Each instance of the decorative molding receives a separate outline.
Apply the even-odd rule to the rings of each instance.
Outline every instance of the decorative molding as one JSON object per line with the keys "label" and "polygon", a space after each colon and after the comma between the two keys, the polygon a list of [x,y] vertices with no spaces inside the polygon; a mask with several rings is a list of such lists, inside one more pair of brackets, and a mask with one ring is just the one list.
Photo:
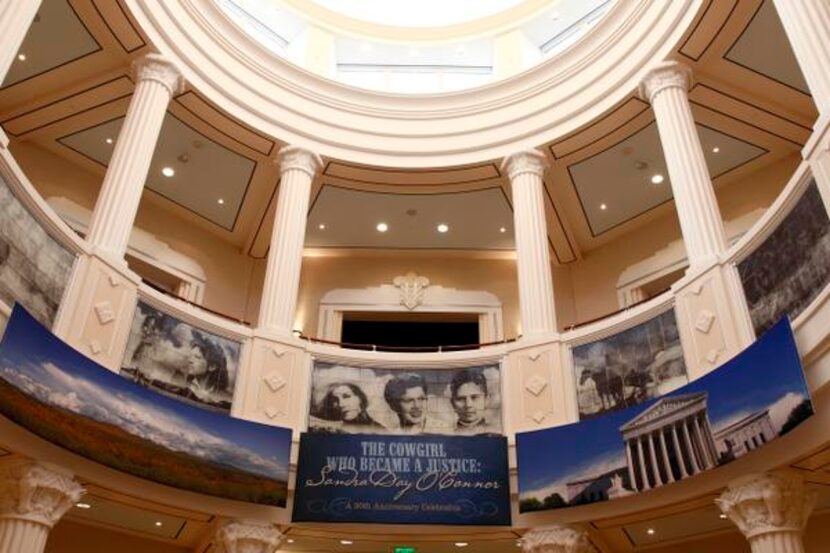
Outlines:
{"label": "decorative molding", "polygon": [[546,418],[546,414],[540,410],[536,410],[532,415],[531,418],[538,424],[539,424]]}
{"label": "decorative molding", "polygon": [[84,488],[76,482],[71,474],[56,471],[50,467],[25,459],[16,458],[0,464],[0,519],[21,519],[51,527],[78,501],[85,492]]}
{"label": "decorative molding", "polygon": [[265,414],[271,419],[273,419],[277,417],[280,413],[280,412],[276,407],[272,406],[268,406],[264,408],[264,410]]}
{"label": "decorative molding", "polygon": [[276,346],[271,348],[271,352],[274,356],[278,358],[282,358],[288,351],[287,349],[280,347]]}
{"label": "decorative molding", "polygon": [[716,317],[711,311],[704,309],[699,312],[699,313],[695,323],[695,328],[700,332],[704,334],[708,334],[711,329]]}
{"label": "decorative molding", "polygon": [[276,392],[283,388],[287,383],[278,373],[272,373],[267,376],[263,378],[264,382],[268,385],[272,392]]}
{"label": "decorative molding", "polygon": [[94,305],[94,310],[100,324],[105,325],[111,323],[115,318],[115,313],[111,301],[102,301]]}
{"label": "decorative molding", "polygon": [[279,165],[280,174],[285,175],[288,171],[297,170],[304,172],[312,179],[314,179],[323,166],[323,161],[319,155],[309,150],[296,146],[288,145],[279,150],[276,161]]}
{"label": "decorative molding", "polygon": [[255,521],[232,521],[222,525],[217,531],[215,542],[217,553],[274,553],[282,538],[282,534],[274,525]]}
{"label": "decorative molding", "polygon": [[119,278],[112,274],[108,274],[108,280],[112,288],[116,288],[120,286],[121,282]]}
{"label": "decorative molding", "polygon": [[658,64],[646,73],[639,86],[639,94],[642,99],[651,103],[657,94],[669,88],[680,88],[685,91],[689,90],[692,80],[692,72],[691,68],[679,62],[673,61],[666,61]]}
{"label": "decorative molding", "polygon": [[423,302],[423,298],[424,290],[430,283],[429,279],[423,276],[419,276],[413,272],[409,272],[405,275],[398,276],[393,279],[393,284],[400,290],[400,303],[410,311],[414,309]]}
{"label": "decorative molding", "polygon": [[720,356],[721,350],[715,349],[713,348],[708,352],[706,356],[706,360],[712,365],[714,366]]}
{"label": "decorative molding", "polygon": [[510,155],[505,157],[501,165],[502,172],[507,174],[508,178],[511,182],[521,174],[531,173],[542,179],[548,166],[547,159],[543,153],[534,149],[528,149]]}
{"label": "decorative molding", "polygon": [[95,339],[91,339],[88,344],[90,350],[94,355],[98,355],[103,349],[102,345],[99,341]]}
{"label": "decorative molding", "polygon": [[526,533],[522,538],[522,549],[524,553],[598,553],[585,532],[566,525],[558,525],[535,528]]}
{"label": "decorative molding", "polygon": [[531,379],[529,379],[525,385],[525,389],[533,395],[538,397],[541,393],[547,386],[547,381],[542,378],[538,375],[534,375]]}
{"label": "decorative molding", "polygon": [[805,526],[817,499],[817,491],[807,489],[799,475],[786,472],[774,472],[749,475],[733,482],[715,501],[722,512],[728,516],[748,539],[771,533],[786,531],[801,533]]}
{"label": "decorative molding", "polygon": [[134,79],[139,83],[146,81],[154,81],[165,87],[169,92],[171,96],[184,92],[185,82],[178,68],[170,61],[160,54],[151,53],[134,61],[132,65],[133,75]]}
{"label": "decorative molding", "polygon": [[532,362],[535,362],[541,357],[542,353],[541,351],[536,351],[527,354],[527,358]]}

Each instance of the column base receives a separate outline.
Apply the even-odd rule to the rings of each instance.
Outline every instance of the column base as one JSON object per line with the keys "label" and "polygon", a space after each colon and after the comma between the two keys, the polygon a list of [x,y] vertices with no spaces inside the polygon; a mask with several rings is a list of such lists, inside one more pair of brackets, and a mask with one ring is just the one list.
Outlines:
{"label": "column base", "polygon": [[749,540],[752,553],[805,553],[801,532],[790,530],[780,530],[758,535]]}

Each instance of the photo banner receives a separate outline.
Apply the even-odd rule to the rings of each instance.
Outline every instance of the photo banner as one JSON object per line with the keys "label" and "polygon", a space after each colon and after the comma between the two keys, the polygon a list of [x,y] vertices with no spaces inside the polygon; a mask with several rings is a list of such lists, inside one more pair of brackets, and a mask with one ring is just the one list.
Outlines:
{"label": "photo banner", "polygon": [[0,414],[52,443],[97,462],[141,478],[200,493],[242,501],[285,507],[292,430],[241,420],[175,400],[129,381],[92,361],[63,342],[16,304],[0,345]]}
{"label": "photo banner", "polygon": [[506,438],[491,436],[452,437],[448,436],[404,436],[347,434],[333,435],[304,433],[301,438],[293,516],[293,522],[339,522],[407,524],[488,525],[509,525],[511,521],[508,467]]}
{"label": "photo banner", "polygon": [[664,486],[727,463],[748,454],[790,431],[812,415],[813,408],[789,322],[785,318],[745,350],[716,370],[671,393],[641,404],[573,424],[516,434],[520,512],[554,509],[609,500]]}

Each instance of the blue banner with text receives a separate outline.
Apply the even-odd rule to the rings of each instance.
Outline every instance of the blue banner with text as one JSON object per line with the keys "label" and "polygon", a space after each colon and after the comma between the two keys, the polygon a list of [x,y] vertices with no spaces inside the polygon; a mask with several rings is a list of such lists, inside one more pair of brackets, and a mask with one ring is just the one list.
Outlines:
{"label": "blue banner with text", "polygon": [[307,434],[301,436],[293,521],[356,522],[405,524],[509,525],[511,521],[506,437],[497,436],[408,436]]}

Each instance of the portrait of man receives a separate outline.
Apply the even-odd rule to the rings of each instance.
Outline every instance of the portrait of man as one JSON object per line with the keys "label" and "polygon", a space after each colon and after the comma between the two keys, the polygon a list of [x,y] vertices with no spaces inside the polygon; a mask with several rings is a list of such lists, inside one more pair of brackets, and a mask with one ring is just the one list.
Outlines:
{"label": "portrait of man", "polygon": [[455,428],[457,433],[468,434],[475,434],[489,432],[486,414],[488,406],[489,398],[486,378],[482,370],[477,368],[465,368],[454,373],[450,386],[451,397],[450,401],[457,418]]}

